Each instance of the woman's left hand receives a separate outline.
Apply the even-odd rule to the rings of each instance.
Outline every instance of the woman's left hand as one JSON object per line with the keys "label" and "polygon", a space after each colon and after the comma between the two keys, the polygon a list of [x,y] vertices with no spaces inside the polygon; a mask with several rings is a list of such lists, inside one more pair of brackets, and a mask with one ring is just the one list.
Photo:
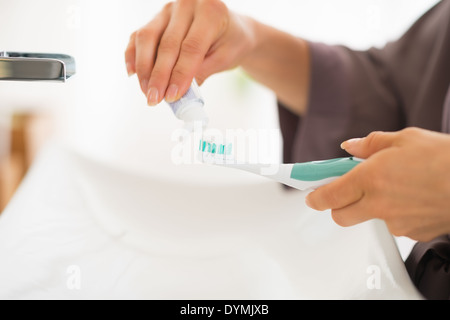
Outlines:
{"label": "woman's left hand", "polygon": [[306,203],[312,208],[320,211],[331,209],[333,218],[340,226],[351,226],[374,218],[384,220],[392,234],[399,236],[406,236],[419,241],[428,241],[443,234],[450,233],[450,135],[414,128],[408,128],[398,132],[374,132],[365,138],[348,140],[342,144],[342,148],[356,157],[366,159],[351,171],[333,182],[314,191],[307,196]]}

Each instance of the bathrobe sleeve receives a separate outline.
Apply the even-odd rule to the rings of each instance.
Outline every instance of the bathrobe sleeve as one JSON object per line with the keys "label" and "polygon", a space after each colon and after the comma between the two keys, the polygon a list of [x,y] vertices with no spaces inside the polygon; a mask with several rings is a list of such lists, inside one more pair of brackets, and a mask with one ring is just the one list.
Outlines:
{"label": "bathrobe sleeve", "polygon": [[[292,113],[279,103],[279,117],[284,146],[284,161],[288,163],[334,158],[348,155],[338,146],[346,139],[365,136],[373,131],[395,131],[412,126],[420,127],[425,129],[450,133],[450,0],[443,0],[426,13],[398,40],[387,44],[383,49],[372,48],[366,51],[355,51],[343,46],[331,46],[319,43],[310,42],[311,70],[309,101],[306,114],[301,117]],[[411,279],[426,299],[450,299],[450,235],[443,235],[432,241],[416,244],[405,263]]]}
{"label": "bathrobe sleeve", "polygon": [[388,43],[384,48],[374,48],[364,51],[358,51],[342,46],[333,46],[309,41],[309,48],[311,56],[311,75],[307,113],[301,117],[292,113],[279,103],[279,116],[284,145],[284,162],[300,162],[346,156],[339,146],[346,139],[365,136],[373,131],[396,131],[409,126],[414,126],[437,131],[441,131],[443,107],[450,80],[450,1],[442,1],[426,13],[398,40]]}

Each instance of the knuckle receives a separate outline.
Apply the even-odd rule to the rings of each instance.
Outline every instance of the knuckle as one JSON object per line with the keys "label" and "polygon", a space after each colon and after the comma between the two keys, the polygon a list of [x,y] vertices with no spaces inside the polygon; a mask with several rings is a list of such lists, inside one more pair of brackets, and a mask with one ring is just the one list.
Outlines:
{"label": "knuckle", "polygon": [[182,44],[181,51],[183,54],[196,55],[201,54],[202,50],[202,41],[198,38],[194,37],[190,37],[185,39]]}
{"label": "knuckle", "polygon": [[378,140],[380,139],[383,134],[383,132],[379,131],[372,131],[366,138],[367,148],[370,150],[373,146],[377,144]]}
{"label": "knuckle", "polygon": [[418,137],[416,136],[420,135],[421,129],[420,129],[416,127],[409,127],[404,129],[399,132],[399,137],[403,139],[407,139],[413,137]]}
{"label": "knuckle", "polygon": [[179,40],[175,35],[168,33],[170,34],[164,34],[159,45],[159,49],[158,50],[163,53],[174,52],[178,52],[179,48]]}
{"label": "knuckle", "polygon": [[400,131],[404,134],[417,134],[420,130],[419,128],[415,127],[407,127]]}
{"label": "knuckle", "polygon": [[402,144],[411,139],[416,139],[420,137],[421,133],[421,129],[414,127],[409,127],[399,131],[397,134],[398,138],[398,144]]}
{"label": "knuckle", "polygon": [[209,11],[207,12],[216,15],[221,15],[225,14],[228,10],[226,6],[222,1],[218,0],[203,0],[202,4],[203,4],[205,10]]}
{"label": "knuckle", "polygon": [[174,4],[174,2],[172,1],[167,3],[163,6],[162,12],[171,12],[173,8]]}
{"label": "knuckle", "polygon": [[217,24],[218,30],[224,30],[228,22],[229,12],[228,8],[227,7],[222,1],[218,0],[205,0],[203,1],[204,5],[202,8],[206,14],[210,17],[214,18]]}
{"label": "knuckle", "polygon": [[153,33],[151,29],[145,27],[136,31],[134,35],[136,41],[140,42],[145,41],[147,40],[153,36]]}
{"label": "knuckle", "polygon": [[188,70],[184,67],[178,65],[173,69],[172,74],[172,78],[174,81],[178,81],[180,79],[184,79],[189,76],[189,74]]}

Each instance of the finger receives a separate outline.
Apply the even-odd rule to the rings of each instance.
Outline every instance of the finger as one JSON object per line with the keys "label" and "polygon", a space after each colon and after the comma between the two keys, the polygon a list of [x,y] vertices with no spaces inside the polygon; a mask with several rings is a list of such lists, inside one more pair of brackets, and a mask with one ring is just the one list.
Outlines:
{"label": "finger", "polygon": [[136,32],[135,32],[130,36],[130,40],[129,43],[125,52],[125,60],[128,76],[131,76],[136,73],[135,69],[135,65],[136,45]]}
{"label": "finger", "polygon": [[148,82],[155,62],[157,48],[163,33],[169,21],[169,11],[170,7],[166,7],[156,18],[136,33],[136,46],[135,69],[139,79],[142,91],[147,95],[148,87]]}
{"label": "finger", "polygon": [[367,137],[359,139],[351,139],[346,141],[342,143],[341,147],[348,152],[353,155],[365,159],[369,157],[373,154],[387,148],[394,146],[398,137],[398,132],[371,132]]}
{"label": "finger", "polygon": [[221,50],[209,55],[207,55],[195,76],[198,84],[201,85],[208,77],[212,75],[229,69],[229,55],[227,50]]}
{"label": "finger", "polygon": [[368,205],[363,197],[359,200],[346,207],[338,209],[332,209],[331,215],[334,221],[339,225],[343,227],[347,227],[359,224],[369,220],[375,218],[371,212],[373,206]]}
{"label": "finger", "polygon": [[162,101],[166,93],[170,77],[173,69],[177,61],[182,43],[187,34],[193,19],[194,8],[188,2],[180,1],[174,5],[172,16],[159,44],[157,58],[149,80],[148,89],[148,105],[155,105]]}
{"label": "finger", "polygon": [[[199,69],[204,60],[206,55],[213,44],[222,35],[226,28],[227,21],[227,9],[221,1],[205,1],[196,11],[195,18],[189,31],[182,43],[179,57],[171,75],[169,86],[165,99],[169,102],[179,99],[188,89],[192,80]],[[211,21],[214,21],[214,26],[211,25]]]}
{"label": "finger", "polygon": [[315,210],[322,211],[329,209],[340,209],[348,206],[360,200],[364,195],[364,190],[361,181],[361,171],[359,167],[365,166],[361,163],[351,171],[327,185],[323,186],[312,192],[306,197],[306,202],[308,206]]}

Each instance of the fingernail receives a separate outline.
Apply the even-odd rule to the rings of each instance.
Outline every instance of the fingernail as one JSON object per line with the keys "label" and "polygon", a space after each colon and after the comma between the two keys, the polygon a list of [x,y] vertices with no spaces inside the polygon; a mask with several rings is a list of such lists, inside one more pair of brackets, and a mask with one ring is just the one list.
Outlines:
{"label": "fingernail", "polygon": [[347,150],[351,148],[361,140],[361,138],[353,138],[355,139],[350,139],[346,141],[343,142],[340,147],[344,150]]}
{"label": "fingernail", "polygon": [[158,88],[152,87],[148,92],[147,98],[149,107],[150,106],[154,106],[158,104],[159,94],[159,93],[157,89]]}
{"label": "fingernail", "polygon": [[178,96],[177,98],[178,92],[178,86],[173,84],[171,85],[170,85],[167,91],[166,96],[166,101],[170,103],[170,102],[174,102],[174,101],[178,100]]}

